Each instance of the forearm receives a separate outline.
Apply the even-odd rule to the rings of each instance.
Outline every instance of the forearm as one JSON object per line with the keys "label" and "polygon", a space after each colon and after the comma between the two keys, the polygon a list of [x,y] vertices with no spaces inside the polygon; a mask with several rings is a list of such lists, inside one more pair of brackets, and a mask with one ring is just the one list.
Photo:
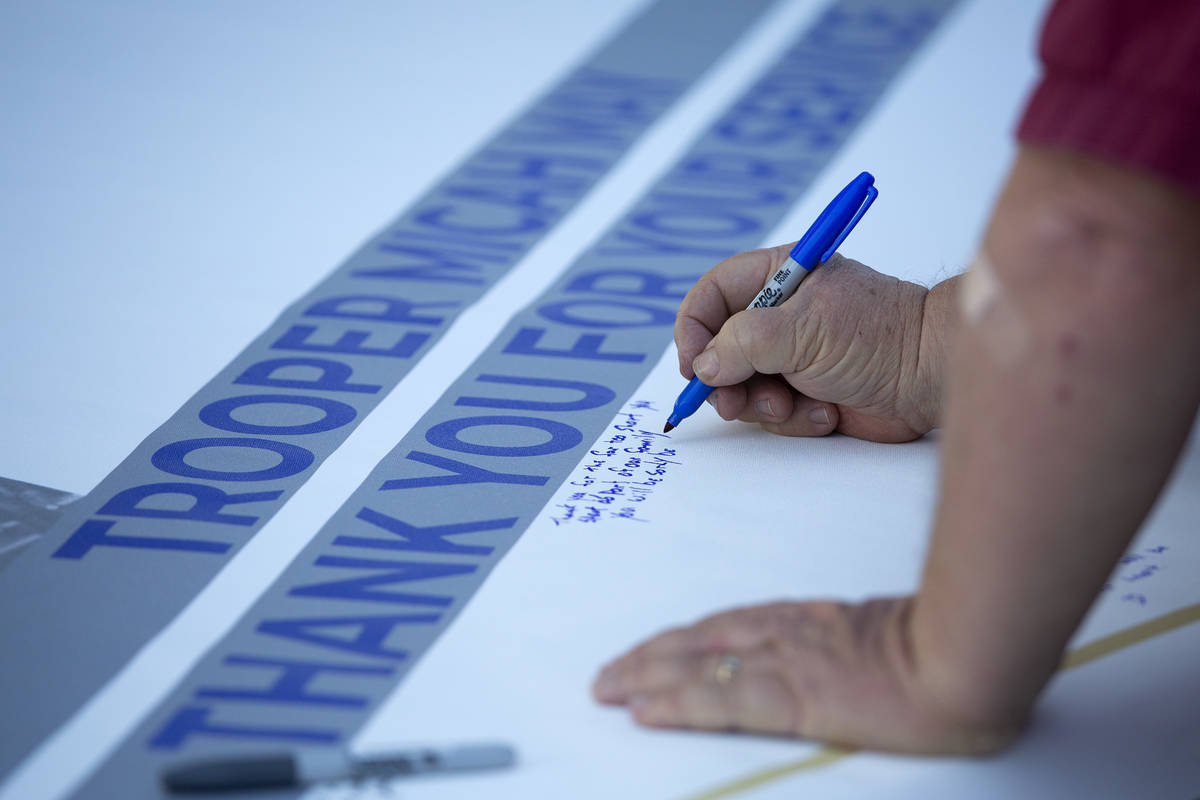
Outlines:
{"label": "forearm", "polygon": [[951,714],[985,725],[1018,724],[1058,664],[1065,645],[1164,484],[1196,412],[1200,389],[1200,336],[1200,277],[1197,205],[1186,196],[1126,172],[1081,159],[1040,152],[1024,152],[993,215],[980,259],[959,289],[961,314],[950,359],[940,504],[911,630],[917,683]]}

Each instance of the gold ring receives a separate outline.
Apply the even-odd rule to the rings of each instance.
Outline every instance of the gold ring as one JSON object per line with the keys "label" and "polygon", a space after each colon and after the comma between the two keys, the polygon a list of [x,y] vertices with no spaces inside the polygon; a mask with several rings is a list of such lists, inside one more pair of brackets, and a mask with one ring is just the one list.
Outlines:
{"label": "gold ring", "polygon": [[715,678],[718,684],[727,685],[732,682],[742,665],[741,659],[734,655],[730,654],[726,654],[719,659],[715,672]]}

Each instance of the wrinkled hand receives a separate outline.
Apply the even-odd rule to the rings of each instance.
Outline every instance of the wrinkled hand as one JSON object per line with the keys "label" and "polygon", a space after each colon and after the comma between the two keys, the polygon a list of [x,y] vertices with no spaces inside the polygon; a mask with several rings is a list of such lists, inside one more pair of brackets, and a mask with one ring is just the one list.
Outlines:
{"label": "wrinkled hand", "polygon": [[864,439],[889,442],[914,440],[935,427],[940,410],[940,358],[921,358],[926,288],[882,274],[836,254],[808,277],[790,299],[776,308],[743,310],[788,256],[790,244],[768,249],[745,252],[721,262],[698,281],[681,303],[674,331],[683,376],[689,379],[695,374],[710,385],[720,387],[709,397],[722,417],[760,423],[770,432],[798,436],[825,435],[835,430]]}
{"label": "wrinkled hand", "polygon": [[918,680],[908,630],[913,598],[903,597],[848,604],[827,602],[779,603],[730,611],[654,637],[605,667],[594,682],[593,695],[603,703],[629,706],[636,721],[647,726],[743,731],[802,737],[845,745],[904,752],[974,754],[996,751],[1015,737],[1017,728],[1001,729],[963,723],[941,709]]}

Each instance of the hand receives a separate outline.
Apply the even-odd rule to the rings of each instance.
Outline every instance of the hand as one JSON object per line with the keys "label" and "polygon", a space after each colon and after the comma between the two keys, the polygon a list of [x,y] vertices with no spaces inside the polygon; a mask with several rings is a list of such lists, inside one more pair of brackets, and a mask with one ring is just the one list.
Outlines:
{"label": "hand", "polygon": [[[713,268],[688,292],[679,309],[674,330],[683,377],[697,376],[717,389],[709,399],[723,418],[757,422],[773,433],[798,436],[818,436],[837,431],[873,441],[896,442],[918,438],[938,424],[941,402],[941,369],[948,291],[933,291],[880,273],[836,254],[808,277],[793,297],[776,308],[741,311],[787,258],[791,245],[733,255]],[[927,314],[927,294],[935,307]]]}
{"label": "hand", "polygon": [[690,627],[662,633],[603,668],[592,690],[602,703],[629,706],[636,721],[647,726],[733,730],[802,737],[846,745],[903,752],[977,754],[996,751],[1014,739],[1020,725],[967,724],[940,709],[918,680],[908,629],[914,599],[903,597],[848,604],[824,602],[780,603],[736,610],[712,616]]}

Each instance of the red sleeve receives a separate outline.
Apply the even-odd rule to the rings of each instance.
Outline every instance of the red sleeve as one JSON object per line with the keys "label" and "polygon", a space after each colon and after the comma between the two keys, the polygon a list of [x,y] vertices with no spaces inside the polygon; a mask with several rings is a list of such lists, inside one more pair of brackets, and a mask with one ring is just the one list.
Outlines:
{"label": "red sleeve", "polygon": [[1154,173],[1200,194],[1200,0],[1058,0],[1045,20],[1039,51],[1044,71],[1017,131],[1021,142],[1071,148]]}

